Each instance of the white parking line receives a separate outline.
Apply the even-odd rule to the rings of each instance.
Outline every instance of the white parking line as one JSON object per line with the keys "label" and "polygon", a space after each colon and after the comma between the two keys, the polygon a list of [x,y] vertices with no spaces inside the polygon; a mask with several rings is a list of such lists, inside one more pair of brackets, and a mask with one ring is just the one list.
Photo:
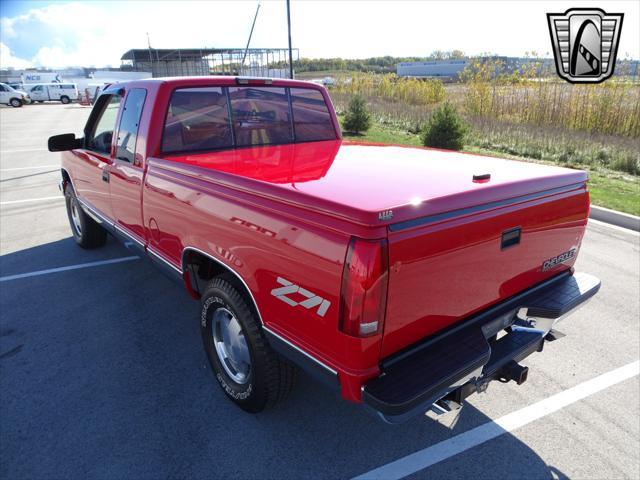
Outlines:
{"label": "white parking line", "polygon": [[415,473],[481,444],[526,425],[616,384],[639,375],[640,371],[640,362],[636,361],[587,381],[519,410],[506,415],[493,422],[486,423],[463,433],[356,477],[354,479],[399,479]]}
{"label": "white parking line", "polygon": [[0,154],[11,153],[35,152],[45,152],[49,151],[47,149],[39,148],[35,148],[31,149],[13,149],[8,150],[2,149],[0,150]]}
{"label": "white parking line", "polygon": [[0,277],[0,282],[10,281],[24,278],[45,275],[72,270],[81,269],[124,262],[140,259],[136,256],[129,256],[127,257],[122,257],[108,260],[98,261],[55,268],[19,274]]}
{"label": "white parking line", "polygon": [[61,166],[58,164],[54,165],[54,164],[51,165],[40,165],[27,167],[5,168],[0,169],[0,173],[1,172],[20,171],[25,170],[41,169],[54,168],[58,168]]}
{"label": "white parking line", "polygon": [[5,205],[25,203],[34,202],[44,201],[57,200],[64,200],[65,197],[61,195],[57,195],[57,196],[28,199],[8,201],[0,202],[0,205]]}

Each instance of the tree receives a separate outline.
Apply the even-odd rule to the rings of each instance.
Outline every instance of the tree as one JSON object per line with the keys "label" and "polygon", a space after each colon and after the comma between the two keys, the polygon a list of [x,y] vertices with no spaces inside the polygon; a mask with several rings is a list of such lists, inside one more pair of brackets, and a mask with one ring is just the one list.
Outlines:
{"label": "tree", "polygon": [[345,115],[344,123],[344,127],[346,131],[357,133],[367,131],[371,125],[371,117],[364,99],[360,95],[356,95],[349,101],[348,109]]}
{"label": "tree", "polygon": [[447,102],[443,106],[436,110],[424,129],[422,138],[424,146],[454,150],[461,150],[464,145],[464,138],[467,131],[467,126],[459,115],[455,108]]}

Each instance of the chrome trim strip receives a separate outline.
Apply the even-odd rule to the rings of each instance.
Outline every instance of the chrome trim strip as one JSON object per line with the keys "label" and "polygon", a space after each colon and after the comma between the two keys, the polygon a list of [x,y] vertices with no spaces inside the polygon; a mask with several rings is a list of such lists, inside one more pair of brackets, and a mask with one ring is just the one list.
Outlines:
{"label": "chrome trim strip", "polygon": [[159,253],[155,251],[150,247],[146,248],[147,253],[151,254],[152,255],[156,258],[160,260],[164,263],[169,266],[175,271],[182,277],[183,273],[184,272],[171,263],[166,259]]}
{"label": "chrome trim strip", "polygon": [[[93,217],[98,221],[102,223],[106,223],[108,225],[113,228],[115,224],[105,216],[97,211],[92,207],[90,206],[76,194],[76,198],[83,208]],[[74,191],[75,193],[75,188]]]}
{"label": "chrome trim strip", "polygon": [[501,200],[473,206],[433,215],[429,215],[405,221],[394,223],[389,225],[389,230],[393,232],[407,229],[428,224],[451,219],[457,217],[507,206],[514,204],[528,201],[560,193],[568,192],[585,186],[585,182],[581,182],[565,186],[554,188],[509,199]]}
{"label": "chrome trim strip", "polygon": [[136,238],[126,231],[116,223],[113,223],[113,227],[120,233],[125,236],[129,239],[137,244],[141,247],[145,248],[145,244]]}
{"label": "chrome trim strip", "polygon": [[182,258],[182,266],[183,270],[186,270],[184,265],[185,261],[185,253],[190,250],[205,256],[210,259],[214,261],[235,275],[242,283],[249,294],[251,298],[259,318],[261,324],[264,326],[264,322],[261,315],[256,301],[251,290],[248,285],[245,281],[237,272],[227,265],[221,261],[209,254],[195,247],[188,246],[183,249]]}
{"label": "chrome trim strip", "polygon": [[338,372],[311,355],[275,332],[267,327],[263,325],[263,329],[303,355],[328,371],[333,375],[338,375]]}

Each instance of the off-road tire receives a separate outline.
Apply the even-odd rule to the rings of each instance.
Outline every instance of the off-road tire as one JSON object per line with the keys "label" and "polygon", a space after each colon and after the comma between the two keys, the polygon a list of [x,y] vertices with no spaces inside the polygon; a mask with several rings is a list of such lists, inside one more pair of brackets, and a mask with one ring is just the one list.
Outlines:
{"label": "off-road tire", "polygon": [[[256,413],[273,406],[285,399],[293,388],[297,374],[296,368],[276,353],[270,346],[261,327],[259,319],[247,300],[225,277],[217,277],[210,282],[201,297],[201,331],[204,348],[215,377],[226,396],[246,412]],[[227,373],[221,364],[215,348],[212,333],[213,313],[219,308],[223,308],[231,312],[239,322],[249,349],[251,364],[251,369],[245,384],[238,384]]]}
{"label": "off-road tire", "polygon": [[[74,239],[79,246],[86,249],[93,249],[104,245],[107,237],[107,232],[98,223],[85,213],[79,203],[71,184],[67,183],[65,187],[65,201],[69,222]],[[78,230],[75,225],[72,212],[74,208],[80,225]]]}

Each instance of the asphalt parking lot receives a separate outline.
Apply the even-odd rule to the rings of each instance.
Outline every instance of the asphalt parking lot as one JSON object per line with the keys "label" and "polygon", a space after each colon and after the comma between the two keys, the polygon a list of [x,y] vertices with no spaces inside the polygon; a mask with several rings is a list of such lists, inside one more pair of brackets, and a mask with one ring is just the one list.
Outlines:
{"label": "asphalt parking lot", "polygon": [[604,283],[598,296],[561,325],[564,339],[545,345],[545,352],[528,358],[529,381],[523,385],[493,383],[486,394],[473,396],[460,412],[433,419],[421,417],[400,426],[385,425],[356,405],[347,403],[304,374],[290,399],[278,408],[256,416],[246,414],[227,401],[209,371],[198,330],[199,305],[147,263],[110,238],[105,248],[89,251],[78,248],[71,238],[58,181],[59,155],[46,152],[46,139],[55,133],[80,132],[90,109],[76,105],[48,104],[0,110],[0,479],[148,478],[351,478],[357,476],[384,478],[558,478],[602,479],[640,478],[640,387],[637,362],[640,356],[640,238],[637,234],[596,223],[590,224],[576,268],[597,275]]}

